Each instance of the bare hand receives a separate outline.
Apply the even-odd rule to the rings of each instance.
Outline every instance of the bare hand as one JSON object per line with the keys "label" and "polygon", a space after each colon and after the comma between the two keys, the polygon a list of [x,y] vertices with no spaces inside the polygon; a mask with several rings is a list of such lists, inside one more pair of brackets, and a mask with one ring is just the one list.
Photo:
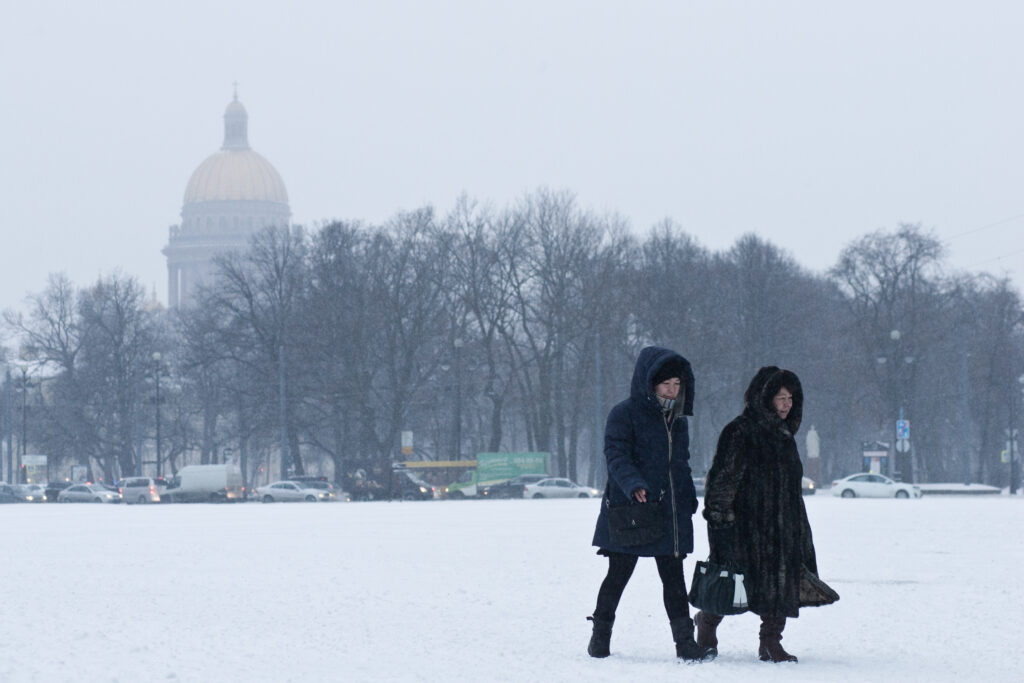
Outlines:
{"label": "bare hand", "polygon": [[643,503],[647,503],[647,491],[643,488],[639,488],[633,492],[633,498],[638,502]]}

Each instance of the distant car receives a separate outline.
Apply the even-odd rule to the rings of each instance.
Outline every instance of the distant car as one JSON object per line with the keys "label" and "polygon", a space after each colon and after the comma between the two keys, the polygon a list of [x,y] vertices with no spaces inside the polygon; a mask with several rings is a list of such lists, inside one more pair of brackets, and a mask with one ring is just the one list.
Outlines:
{"label": "distant car", "polygon": [[806,476],[802,478],[801,486],[803,495],[814,495],[816,492],[816,485],[814,481]]}
{"label": "distant car", "polygon": [[76,484],[65,489],[58,494],[58,502],[63,503],[120,503],[122,499],[121,494],[115,490],[111,490],[105,486],[98,484]]}
{"label": "distant car", "polygon": [[494,499],[501,498],[524,498],[524,489],[526,485],[536,483],[550,476],[546,474],[523,474],[515,477],[507,481],[498,483],[483,487],[480,493],[481,497]]}
{"label": "distant car", "polygon": [[293,481],[306,488],[317,489],[321,491],[325,491],[329,493],[328,500],[332,501],[339,498],[339,493],[337,488],[334,484],[330,482],[324,477],[316,477],[294,476],[289,478],[288,481]]}
{"label": "distant car", "polygon": [[22,484],[14,487],[15,491],[22,496],[25,502],[36,503],[42,503],[46,501],[45,488],[39,484]]}
{"label": "distant car", "polygon": [[705,477],[694,477],[693,481],[697,497],[703,497],[705,493]]}
{"label": "distant car", "polygon": [[136,503],[141,504],[161,502],[161,494],[166,490],[168,483],[162,478],[138,477],[128,477],[120,483],[119,490],[124,500],[128,504]]}
{"label": "distant car", "polygon": [[920,487],[894,481],[880,474],[861,473],[848,476],[832,482],[832,495],[846,498],[861,497],[890,498],[920,498],[922,494]]}
{"label": "distant car", "polygon": [[62,481],[64,482],[59,481],[55,482],[50,482],[46,485],[44,493],[47,502],[55,503],[58,502],[58,496],[61,491],[71,486],[72,482]]}
{"label": "distant car", "polygon": [[407,471],[398,471],[394,478],[397,488],[393,493],[393,497],[398,497],[404,500],[430,500],[439,496],[437,488],[411,473]]}
{"label": "distant car", "polygon": [[543,498],[588,498],[600,496],[601,492],[594,488],[579,485],[566,478],[547,478],[533,484],[529,484],[524,487],[524,497],[536,499]]}
{"label": "distant car", "polygon": [[13,486],[5,484],[0,484],[0,504],[7,503],[18,503],[25,502],[24,496],[17,491]]}
{"label": "distant car", "polygon": [[264,503],[283,502],[316,502],[321,501],[326,502],[332,499],[332,492],[320,489],[307,487],[306,482],[286,481],[279,481],[255,489],[256,497]]}

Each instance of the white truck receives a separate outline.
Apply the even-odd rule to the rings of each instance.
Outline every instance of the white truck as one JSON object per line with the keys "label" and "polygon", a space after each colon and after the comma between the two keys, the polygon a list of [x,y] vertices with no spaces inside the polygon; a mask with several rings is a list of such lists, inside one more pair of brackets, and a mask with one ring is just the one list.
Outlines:
{"label": "white truck", "polygon": [[175,477],[171,479],[166,490],[161,494],[161,501],[172,502],[218,502],[239,501],[243,499],[244,490],[241,469],[236,464],[221,464],[219,465],[191,465],[181,468]]}

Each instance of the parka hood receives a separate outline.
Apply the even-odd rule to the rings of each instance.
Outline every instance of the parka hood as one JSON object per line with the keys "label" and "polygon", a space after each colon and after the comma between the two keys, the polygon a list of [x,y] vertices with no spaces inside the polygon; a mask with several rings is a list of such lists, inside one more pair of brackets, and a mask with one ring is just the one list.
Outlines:
{"label": "parka hood", "polygon": [[[802,387],[798,378],[793,372],[773,366],[767,366],[761,368],[751,381],[744,395],[745,407],[744,412],[751,414],[762,424],[768,425],[784,423],[789,435],[795,435],[801,425],[803,396]],[[793,396],[793,407],[783,422],[774,410],[772,400],[782,387],[788,388]]]}
{"label": "parka hood", "polygon": [[676,364],[681,382],[681,395],[677,405],[681,404],[682,415],[693,416],[694,378],[690,363],[679,354],[669,349],[653,346],[649,346],[641,350],[636,362],[631,383],[630,397],[644,405],[651,405],[653,409],[659,409],[659,405],[653,389],[653,380],[660,369],[668,363]]}

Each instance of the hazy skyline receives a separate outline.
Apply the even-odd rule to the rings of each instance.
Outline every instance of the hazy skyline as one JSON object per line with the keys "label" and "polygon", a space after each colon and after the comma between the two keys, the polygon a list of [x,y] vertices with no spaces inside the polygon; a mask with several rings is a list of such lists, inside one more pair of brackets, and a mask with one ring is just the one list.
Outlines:
{"label": "hazy skyline", "polygon": [[1012,2],[948,3],[532,2],[200,3],[189,0],[171,6],[122,2],[34,3],[8,7],[0,34],[0,85],[8,105],[1,109],[0,200],[6,217],[0,264],[0,308],[19,307],[27,294],[42,291],[49,273],[64,271],[80,288],[117,269],[137,278],[166,304],[166,264],[162,253],[170,225],[177,224],[189,175],[222,144],[222,115],[235,83],[249,114],[249,143],[278,169],[287,186],[294,222],[312,227],[332,217],[381,222],[400,210],[431,204],[444,214],[462,192],[500,207],[541,186],[575,192],[581,207],[625,216],[639,236],[667,216],[711,250],[727,249],[742,233],[757,232],[818,273],[834,264],[843,245],[872,230],[919,222],[946,242],[951,268],[1012,276],[1018,288],[1024,280],[1024,214],[1018,158],[1024,143],[1020,89],[1024,67],[1024,8]]}

